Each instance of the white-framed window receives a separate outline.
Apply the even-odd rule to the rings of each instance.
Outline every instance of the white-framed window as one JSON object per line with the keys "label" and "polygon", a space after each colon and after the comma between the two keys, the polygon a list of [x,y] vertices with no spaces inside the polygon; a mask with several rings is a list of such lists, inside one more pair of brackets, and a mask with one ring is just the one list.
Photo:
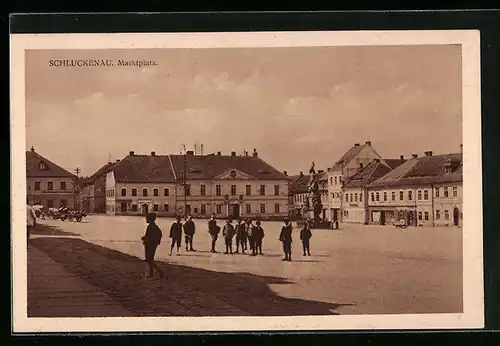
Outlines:
{"label": "white-framed window", "polygon": [[265,213],[266,211],[266,205],[264,204],[260,204],[260,211],[261,213]]}
{"label": "white-framed window", "polygon": [[448,187],[444,187],[444,197],[447,198],[449,197],[449,189]]}
{"label": "white-framed window", "polygon": [[266,194],[266,190],[265,185],[260,185],[259,192],[261,196],[264,196]]}
{"label": "white-framed window", "polygon": [[231,185],[231,195],[234,196],[235,196],[237,191],[236,190],[236,185]]}
{"label": "white-framed window", "polygon": [[251,213],[251,205],[250,204],[246,204],[246,213],[249,214]]}
{"label": "white-framed window", "polygon": [[153,196],[159,196],[159,189],[158,188],[154,188],[153,191]]}
{"label": "white-framed window", "polygon": [[124,197],[128,194],[125,192],[127,192],[126,188],[121,188],[121,196]]}
{"label": "white-framed window", "polygon": [[164,188],[164,196],[166,197],[170,195],[170,191],[169,188]]}
{"label": "white-framed window", "polygon": [[429,198],[429,194],[428,190],[424,190],[424,200],[428,200]]}
{"label": "white-framed window", "polygon": [[216,196],[221,196],[221,185],[216,185]]}
{"label": "white-framed window", "polygon": [[458,193],[458,189],[456,186],[452,188],[452,195],[453,197],[457,197]]}
{"label": "white-framed window", "polygon": [[435,211],[436,215],[435,216],[436,220],[439,220],[441,216],[440,211],[441,210],[437,210]]}
{"label": "white-framed window", "polygon": [[203,196],[207,195],[206,194],[206,185],[204,184],[203,183],[200,187],[200,194]]}
{"label": "white-framed window", "polygon": [[449,220],[449,211],[447,210],[444,211],[444,216],[445,220]]}

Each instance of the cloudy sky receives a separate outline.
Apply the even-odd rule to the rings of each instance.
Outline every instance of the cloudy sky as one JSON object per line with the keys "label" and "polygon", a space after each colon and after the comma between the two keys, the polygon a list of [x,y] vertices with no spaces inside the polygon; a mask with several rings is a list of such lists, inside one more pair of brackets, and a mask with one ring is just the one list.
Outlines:
{"label": "cloudy sky", "polygon": [[[111,158],[123,158],[130,150],[139,153],[179,153],[182,143],[192,150],[194,143],[203,144],[205,153],[220,151],[224,153],[250,151],[256,148],[262,158],[280,170],[286,170],[291,174],[307,170],[313,160],[319,168],[327,168],[354,144],[372,140],[372,145],[383,157],[395,158],[431,150],[435,153],[457,152],[462,141],[461,124],[461,46],[411,46],[385,47],[367,46],[363,47],[249,48],[76,51],[30,51],[26,53],[26,103],[27,145],[68,170],[80,167],[83,175],[90,175]],[[57,68],[49,66],[49,59],[144,59],[156,61],[157,66],[146,68],[129,67]]]}

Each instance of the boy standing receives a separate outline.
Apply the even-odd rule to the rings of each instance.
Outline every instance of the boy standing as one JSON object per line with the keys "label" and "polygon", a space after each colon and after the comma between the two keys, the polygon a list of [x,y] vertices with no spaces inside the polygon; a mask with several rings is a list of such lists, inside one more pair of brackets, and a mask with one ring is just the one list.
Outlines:
{"label": "boy standing", "polygon": [[189,215],[183,227],[184,227],[185,241],[186,251],[190,251],[194,252],[193,245],[193,240],[195,232],[195,224],[192,220],[192,216],[190,215]]}
{"label": "boy standing", "polygon": [[281,260],[284,261],[291,261],[291,255],[292,233],[292,226],[288,218],[285,218],[284,222],[285,224],[282,228],[279,239],[283,244],[283,249],[285,256],[285,258]]}
{"label": "boy standing", "polygon": [[172,253],[174,246],[177,246],[177,255],[179,255],[179,252],[181,244],[182,232],[182,227],[181,218],[182,217],[178,216],[176,218],[176,222],[172,224],[169,235],[172,240],[170,252],[170,256]]}
{"label": "boy standing", "polygon": [[252,235],[254,243],[254,248],[253,255],[263,255],[262,250],[262,241],[264,237],[264,230],[261,226],[261,224],[260,220],[256,220],[256,226],[253,228]]}
{"label": "boy standing", "polygon": [[241,244],[242,252],[243,254],[244,252],[243,240],[243,236],[245,229],[244,224],[242,224],[242,220],[240,219],[238,219],[235,227],[236,241],[236,249],[235,253],[239,253],[239,248]]}
{"label": "boy standing", "polygon": [[220,232],[220,228],[217,224],[215,217],[214,213],[208,223],[209,234],[210,234],[212,240],[211,247],[211,251],[212,253],[216,253],[215,247],[219,232]]}
{"label": "boy standing", "polygon": [[161,241],[162,235],[161,229],[157,226],[155,222],[156,218],[156,214],[152,213],[146,214],[146,221],[148,224],[145,235],[141,238],[143,242],[145,249],[145,260],[148,265],[149,269],[149,273],[148,277],[151,278],[154,276],[155,269],[159,274],[162,279],[164,277],[164,273],[154,261],[155,252]]}
{"label": "boy standing", "polygon": [[303,250],[303,256],[306,256],[306,251],[308,256],[310,256],[310,239],[312,235],[311,231],[308,226],[308,222],[305,222],[302,229],[301,228],[300,237],[301,242],[302,240]]}
{"label": "boy standing", "polygon": [[233,254],[232,249],[232,239],[234,235],[234,228],[232,224],[232,220],[228,219],[223,229],[223,236],[225,240],[226,250],[227,251],[223,253],[225,254],[229,254],[227,253]]}

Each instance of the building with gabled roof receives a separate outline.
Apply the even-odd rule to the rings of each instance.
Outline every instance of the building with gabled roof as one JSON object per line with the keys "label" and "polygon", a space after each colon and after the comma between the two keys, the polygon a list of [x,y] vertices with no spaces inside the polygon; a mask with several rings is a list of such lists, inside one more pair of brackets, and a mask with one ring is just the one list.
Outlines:
{"label": "building with gabled roof", "polygon": [[47,210],[50,208],[57,208],[61,206],[71,207],[72,208],[76,206],[77,202],[76,196],[78,192],[75,184],[76,180],[76,176],[35,151],[33,146],[31,150],[26,152],[26,166],[27,192],[28,204],[35,205],[42,205]]}
{"label": "building with gabled roof", "polygon": [[106,177],[106,194],[107,214],[142,214],[153,211],[161,215],[189,214],[195,217],[208,217],[214,214],[219,217],[238,217],[281,218],[288,216],[288,191],[289,177],[262,160],[255,149],[253,155],[236,155],[235,151],[228,155],[216,154],[196,155],[191,150],[184,155],[157,155],[154,151],[149,155],[138,155],[132,152],[113,167]]}
{"label": "building with gabled roof", "polygon": [[[431,151],[427,151],[423,157],[414,156],[382,177],[374,181],[367,186],[371,196],[368,203],[369,222],[373,224],[386,224],[405,219],[406,225],[423,226],[446,225],[461,225],[461,197],[462,181],[461,176],[462,154],[458,153],[451,154],[433,155]],[[454,215],[453,221],[450,213]]]}
{"label": "building with gabled roof", "polygon": [[106,209],[106,174],[121,160],[116,160],[116,162],[112,162],[110,161],[101,167],[93,174],[89,177],[81,181],[81,188],[79,196],[81,201],[82,209],[88,213],[105,213]]}

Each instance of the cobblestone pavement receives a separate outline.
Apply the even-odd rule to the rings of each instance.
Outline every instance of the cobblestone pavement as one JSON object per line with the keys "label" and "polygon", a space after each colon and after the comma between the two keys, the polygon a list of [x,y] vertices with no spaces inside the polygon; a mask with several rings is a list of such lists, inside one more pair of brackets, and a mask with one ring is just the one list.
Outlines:
{"label": "cobblestone pavement", "polygon": [[[281,244],[278,240],[281,222],[262,222],[266,234],[263,243],[264,255],[253,257],[241,254],[225,255],[223,240],[219,238],[217,245],[218,254],[210,253],[210,240],[207,230],[207,220],[195,220],[197,228],[194,242],[195,252],[186,252],[183,245],[179,256],[169,256],[170,245],[168,235],[172,219],[159,218],[157,222],[165,235],[157,253],[157,259],[169,262],[218,272],[235,273],[240,272],[282,278],[291,281],[293,285],[268,284],[272,290],[283,297],[343,304],[335,312],[343,314],[418,313],[454,313],[462,311],[462,233],[460,228],[410,228],[403,230],[388,226],[342,225],[340,230],[314,230],[311,242],[311,257],[302,256],[298,229],[294,229],[292,262],[282,262]],[[138,257],[143,259],[143,249],[140,239],[146,227],[145,221],[142,217],[90,215],[80,223],[55,220],[39,220],[43,224],[56,226],[60,231],[49,234],[33,235],[33,237],[50,236],[54,237],[63,236],[82,238],[86,241]]]}

